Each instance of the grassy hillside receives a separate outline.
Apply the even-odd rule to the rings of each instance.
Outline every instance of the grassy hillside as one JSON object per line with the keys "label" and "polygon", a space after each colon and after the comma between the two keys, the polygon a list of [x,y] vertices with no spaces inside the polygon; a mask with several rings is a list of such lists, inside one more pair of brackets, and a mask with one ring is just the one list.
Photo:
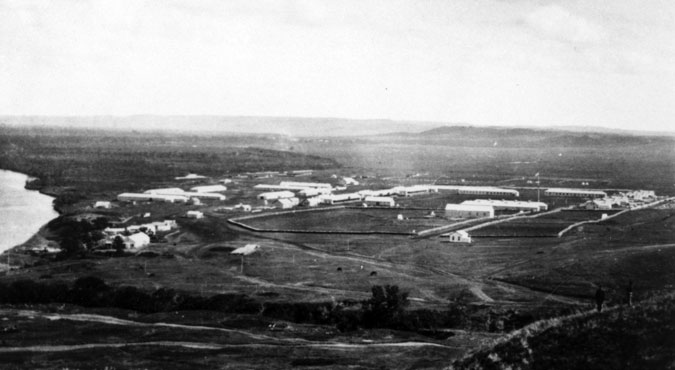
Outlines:
{"label": "grassy hillside", "polygon": [[513,333],[490,348],[484,349],[465,359],[455,362],[450,368],[455,370],[464,369],[575,369],[670,369],[675,365],[675,295],[671,293],[665,296],[643,301],[631,308],[624,306],[618,306],[601,313],[588,312],[557,319],[546,320],[535,323]]}

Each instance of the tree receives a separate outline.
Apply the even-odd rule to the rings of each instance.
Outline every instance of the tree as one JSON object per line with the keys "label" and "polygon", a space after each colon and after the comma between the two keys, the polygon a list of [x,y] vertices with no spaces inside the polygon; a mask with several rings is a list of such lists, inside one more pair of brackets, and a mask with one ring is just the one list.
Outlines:
{"label": "tree", "polygon": [[115,250],[117,254],[121,254],[120,255],[124,253],[125,246],[123,238],[121,236],[117,235],[114,239],[112,245],[113,249]]}
{"label": "tree", "polygon": [[395,285],[386,285],[384,286],[374,286],[371,288],[372,296],[366,303],[366,308],[364,316],[364,325],[371,327],[395,327],[399,326],[403,312],[408,303],[408,293],[400,291],[399,287]]}
{"label": "tree", "polygon": [[61,250],[62,255],[69,257],[84,252],[84,248],[82,242],[77,238],[73,236],[70,236],[63,239],[60,244]]}

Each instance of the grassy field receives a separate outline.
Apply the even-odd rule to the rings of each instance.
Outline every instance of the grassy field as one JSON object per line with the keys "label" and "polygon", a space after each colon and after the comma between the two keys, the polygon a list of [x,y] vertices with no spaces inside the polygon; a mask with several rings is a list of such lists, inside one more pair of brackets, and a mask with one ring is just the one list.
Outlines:
{"label": "grassy field", "polygon": [[[283,230],[341,232],[406,233],[411,233],[417,230],[421,230],[443,225],[449,221],[441,217],[426,217],[431,212],[422,210],[388,209],[358,208],[347,208],[345,209],[323,210],[268,216],[264,216],[242,220],[244,224],[263,230]],[[399,214],[404,219],[398,220]]]}
{"label": "grassy field", "polygon": [[581,221],[600,220],[603,214],[612,214],[619,211],[592,211],[565,210],[558,212],[545,214],[534,218],[520,218],[474,230],[471,235],[478,237],[557,237],[559,232],[571,225]]}

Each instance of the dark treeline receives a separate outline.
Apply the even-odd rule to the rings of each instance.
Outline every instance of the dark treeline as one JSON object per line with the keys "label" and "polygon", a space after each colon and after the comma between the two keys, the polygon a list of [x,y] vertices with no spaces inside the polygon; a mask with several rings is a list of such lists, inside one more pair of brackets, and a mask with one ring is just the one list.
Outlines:
{"label": "dark treeline", "polygon": [[516,312],[512,310],[496,311],[490,308],[453,303],[445,310],[405,310],[407,303],[407,293],[401,292],[397,286],[373,286],[371,298],[364,301],[336,302],[261,302],[244,294],[219,294],[207,297],[191,295],[167,288],[160,288],[149,293],[132,286],[111,287],[101,279],[92,276],[79,278],[71,284],[57,281],[51,282],[39,282],[31,280],[20,280],[0,283],[0,304],[33,304],[66,303],[89,307],[114,307],[146,313],[191,310],[205,310],[241,314],[259,314],[265,317],[299,323],[334,325],[341,331],[351,331],[363,328],[384,328],[432,334],[438,328],[483,330],[496,332],[513,330],[539,319],[567,313],[564,309],[543,310],[538,314]]}

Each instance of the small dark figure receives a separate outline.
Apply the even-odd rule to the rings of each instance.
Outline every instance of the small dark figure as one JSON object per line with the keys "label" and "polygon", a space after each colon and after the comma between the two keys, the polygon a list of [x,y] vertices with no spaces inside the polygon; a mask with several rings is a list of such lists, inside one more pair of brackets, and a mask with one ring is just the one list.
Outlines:
{"label": "small dark figure", "polygon": [[600,312],[602,311],[602,307],[605,299],[605,293],[601,286],[598,286],[598,288],[595,294],[595,298],[597,307],[597,311]]}
{"label": "small dark figure", "polygon": [[338,272],[341,272],[342,270],[341,266],[340,268],[339,266],[337,269]]}
{"label": "small dark figure", "polygon": [[626,301],[629,306],[632,307],[633,291],[633,281],[631,280],[629,280],[626,290]]}
{"label": "small dark figure", "polygon": [[376,271],[372,271],[370,274],[370,276],[376,276],[377,274],[377,272]]}

